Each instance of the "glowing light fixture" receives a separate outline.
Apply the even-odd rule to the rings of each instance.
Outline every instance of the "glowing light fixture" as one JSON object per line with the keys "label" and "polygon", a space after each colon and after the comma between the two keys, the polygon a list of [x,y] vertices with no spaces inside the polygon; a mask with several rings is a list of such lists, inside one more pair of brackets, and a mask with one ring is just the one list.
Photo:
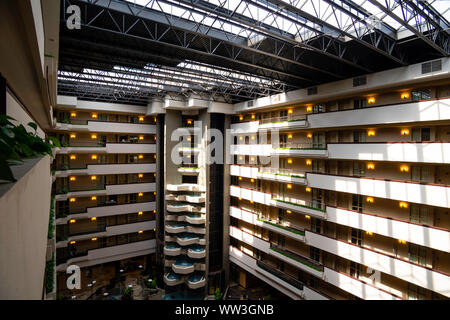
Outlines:
{"label": "glowing light fixture", "polygon": [[239,118],[240,121],[242,121],[244,117],[242,116],[244,115],[240,115]]}
{"label": "glowing light fixture", "polygon": [[70,160],[75,160],[76,158],[76,156],[74,155],[70,155]]}
{"label": "glowing light fixture", "polygon": [[409,172],[409,166],[407,165],[401,165],[400,167],[400,171],[403,172]]}
{"label": "glowing light fixture", "polygon": [[254,183],[255,180],[253,178],[250,180],[252,184],[253,183]]}
{"label": "glowing light fixture", "polygon": [[71,198],[70,197],[69,202],[75,202],[76,200],[76,198]]}
{"label": "glowing light fixture", "polygon": [[368,130],[367,135],[370,136],[375,136],[375,130]]}
{"label": "glowing light fixture", "polygon": [[142,234],[143,232],[143,230],[139,230],[138,233],[138,234]]}
{"label": "glowing light fixture", "polygon": [[138,159],[143,159],[144,156],[141,154],[139,156],[138,154]]}
{"label": "glowing light fixture", "polygon": [[243,136],[240,136],[239,139],[241,142],[243,140]]}
{"label": "glowing light fixture", "polygon": [[292,109],[288,109],[288,114],[292,114],[293,112],[293,110]]}
{"label": "glowing light fixture", "polygon": [[154,159],[158,158],[157,157],[156,153],[155,155],[154,153]]}
{"label": "glowing light fixture", "polygon": [[237,199],[242,200],[242,198],[240,197]]}
{"label": "glowing light fixture", "polygon": [[139,138],[139,140],[144,140],[144,136],[140,135]]}
{"label": "glowing light fixture", "polygon": [[139,210],[138,215],[143,215],[143,213],[144,212],[140,211]]}
{"label": "glowing light fixture", "polygon": [[156,191],[152,193],[154,194],[155,195],[156,195]]}
{"label": "glowing light fixture", "polygon": [[96,217],[92,217],[91,220],[92,221],[96,221],[98,219]]}
{"label": "glowing light fixture", "polygon": [[76,112],[71,112],[70,116],[73,118],[75,118],[77,116]]}
{"label": "glowing light fixture", "polygon": [[95,155],[91,155],[91,159],[93,160],[97,160],[97,155],[93,154]]}
{"label": "glowing light fixture", "polygon": [[366,202],[371,203],[375,202],[374,201],[374,198],[372,197],[366,197]]}
{"label": "glowing light fixture", "polygon": [[287,184],[287,189],[292,189],[292,184]]}
{"label": "glowing light fixture", "polygon": [[72,139],[76,138],[76,134],[72,134],[74,133],[70,134],[70,138]]}
{"label": "glowing light fixture", "polygon": [[76,241],[70,241],[70,243],[71,245],[76,243]]}
{"label": "glowing light fixture", "polygon": [[93,200],[97,200],[97,197],[96,196],[92,196],[91,199],[91,200],[95,201]]}
{"label": "glowing light fixture", "polygon": [[308,219],[312,218],[308,215],[305,215],[306,220],[307,219]]}
{"label": "glowing light fixture", "polygon": [[72,219],[68,222],[73,223],[77,222],[76,221],[75,219]]}
{"label": "glowing light fixture", "polygon": [[139,116],[139,121],[142,122],[144,121],[144,116]]}
{"label": "glowing light fixture", "polygon": [[305,188],[306,192],[311,192],[311,187],[307,187]]}
{"label": "glowing light fixture", "polygon": [[98,238],[97,237],[93,237],[92,239],[91,237],[91,241],[97,241]]}
{"label": "glowing light fixture", "polygon": [[143,173],[139,173],[138,176],[138,178],[143,178]]}
{"label": "glowing light fixture", "polygon": [[312,133],[307,133],[307,138],[312,138],[313,134],[312,136]]}
{"label": "glowing light fixture", "polygon": [[312,112],[313,109],[312,106],[307,106],[306,109],[307,112]]}
{"label": "glowing light fixture", "polygon": [[406,202],[400,202],[399,205],[400,208],[408,208],[408,203]]}
{"label": "glowing light fixture", "polygon": [[92,134],[91,137],[91,139],[97,139],[97,134]]}
{"label": "glowing light fixture", "polygon": [[290,210],[285,211],[289,214],[291,214],[293,212]]}
{"label": "glowing light fixture", "polygon": [[243,179],[240,175],[238,179],[241,180]]}
{"label": "glowing light fixture", "polygon": [[312,160],[307,159],[306,161],[306,165],[310,166],[311,164],[312,166]]}
{"label": "glowing light fixture", "polygon": [[288,139],[292,139],[293,137],[293,135],[292,134],[288,134],[287,138],[288,136]]}
{"label": "glowing light fixture", "polygon": [[292,164],[293,162],[294,161],[290,158],[287,160],[288,164]]}
{"label": "glowing light fixture", "polygon": [[251,161],[255,161],[255,158],[253,157],[251,157]]}
{"label": "glowing light fixture", "polygon": [[97,176],[93,175],[92,177],[91,175],[91,180],[93,181],[97,179]]}
{"label": "glowing light fixture", "polygon": [[374,235],[373,234],[373,232],[367,231],[365,233],[370,236]]}
{"label": "glowing light fixture", "polygon": [[71,176],[70,179],[70,181],[76,181],[76,177],[75,176]]}
{"label": "glowing light fixture", "polygon": [[140,191],[138,194],[139,197],[142,197],[143,195],[142,191],[141,193]]}
{"label": "glowing light fixture", "polygon": [[401,135],[409,135],[410,133],[409,129],[402,129],[401,131]]}
{"label": "glowing light fixture", "polygon": [[368,163],[367,165],[367,169],[372,170],[376,169],[375,168],[375,164],[373,163]]}
{"label": "glowing light fixture", "polygon": [[368,104],[374,104],[375,102],[375,98],[373,97],[369,97],[367,101],[368,101]]}
{"label": "glowing light fixture", "polygon": [[94,119],[97,119],[98,118],[98,114],[96,113],[92,113],[91,117]]}
{"label": "glowing light fixture", "polygon": [[408,92],[403,92],[405,93],[401,93],[401,98],[402,100],[409,99],[410,97],[410,93]]}
{"label": "glowing light fixture", "polygon": [[252,114],[251,117],[251,119],[255,119],[255,114]]}
{"label": "glowing light fixture", "polygon": [[406,244],[406,241],[404,240],[398,239],[398,242],[401,244]]}

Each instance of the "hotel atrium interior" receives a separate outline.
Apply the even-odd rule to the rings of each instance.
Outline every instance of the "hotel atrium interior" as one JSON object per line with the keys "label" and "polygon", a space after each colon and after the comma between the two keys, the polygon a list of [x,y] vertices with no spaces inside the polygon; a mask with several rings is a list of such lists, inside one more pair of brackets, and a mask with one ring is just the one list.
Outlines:
{"label": "hotel atrium interior", "polygon": [[450,288],[450,0],[0,0],[0,300],[449,300]]}

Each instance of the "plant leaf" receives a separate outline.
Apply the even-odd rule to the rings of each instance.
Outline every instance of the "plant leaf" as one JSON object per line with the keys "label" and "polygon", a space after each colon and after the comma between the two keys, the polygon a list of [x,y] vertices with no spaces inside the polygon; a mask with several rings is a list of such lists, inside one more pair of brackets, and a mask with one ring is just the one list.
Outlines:
{"label": "plant leaf", "polygon": [[14,177],[9,165],[5,160],[1,159],[0,160],[0,180],[3,180],[15,182],[16,180]]}

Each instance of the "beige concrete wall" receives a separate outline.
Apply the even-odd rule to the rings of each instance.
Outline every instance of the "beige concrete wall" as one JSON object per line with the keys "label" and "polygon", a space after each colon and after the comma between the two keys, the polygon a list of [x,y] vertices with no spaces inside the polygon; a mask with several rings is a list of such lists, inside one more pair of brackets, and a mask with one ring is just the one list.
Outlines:
{"label": "beige concrete wall", "polygon": [[48,229],[51,185],[50,162],[50,156],[45,156],[29,171],[6,193],[0,199],[0,299],[41,299],[43,291]]}

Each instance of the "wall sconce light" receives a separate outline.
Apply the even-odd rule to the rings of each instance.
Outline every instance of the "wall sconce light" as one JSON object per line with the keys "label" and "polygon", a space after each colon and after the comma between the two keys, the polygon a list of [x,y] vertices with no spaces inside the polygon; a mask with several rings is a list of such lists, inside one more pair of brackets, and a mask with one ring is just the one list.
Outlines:
{"label": "wall sconce light", "polygon": [[399,205],[400,208],[408,208],[408,203],[406,202],[400,202]]}
{"label": "wall sconce light", "polygon": [[91,199],[92,201],[97,200],[97,197],[96,196],[92,196]]}
{"label": "wall sconce light", "polygon": [[293,212],[290,210],[285,211],[289,214],[291,214]]}
{"label": "wall sconce light", "polygon": [[376,169],[375,168],[375,167],[374,163],[368,163],[367,165],[367,169],[372,170]]}
{"label": "wall sconce light", "polygon": [[252,182],[250,183],[252,183],[256,182],[255,181],[252,177],[250,181]]}
{"label": "wall sconce light", "polygon": [[154,137],[154,141],[158,140],[157,139],[156,134]]}
{"label": "wall sconce light", "polygon": [[237,199],[242,200],[242,198],[240,197]]}
{"label": "wall sconce light", "polygon": [[138,178],[143,178],[143,173],[139,173],[138,176]]}
{"label": "wall sconce light", "polygon": [[255,202],[251,200],[250,203],[253,204]]}
{"label": "wall sconce light", "polygon": [[240,180],[241,182],[242,178],[240,175],[238,179],[239,180]]}
{"label": "wall sconce light", "polygon": [[255,159],[254,157],[251,157],[251,160],[252,162],[256,160]]}
{"label": "wall sconce light", "polygon": [[307,106],[306,109],[307,112],[312,112],[313,109],[312,106]]}
{"label": "wall sconce light", "polygon": [[76,243],[76,241],[70,241],[71,246],[72,245]]}
{"label": "wall sconce light", "polygon": [[239,136],[239,140],[242,141],[243,140],[243,136]]}
{"label": "wall sconce light", "polygon": [[188,119],[187,122],[187,124],[190,124],[188,125],[192,124],[192,120],[190,119]]}
{"label": "wall sconce light", "polygon": [[76,177],[75,176],[71,176],[70,179],[70,181],[76,181]]}
{"label": "wall sconce light", "polygon": [[139,197],[142,197],[143,195],[142,191],[141,193],[140,191],[138,194]]}
{"label": "wall sconce light", "polygon": [[156,213],[156,210],[154,208],[153,213]]}
{"label": "wall sconce light", "polygon": [[70,160],[75,160],[76,158],[76,156],[74,155],[70,155]]}
{"label": "wall sconce light", "polygon": [[138,234],[142,234],[143,232],[143,230],[139,230],[138,233]]}
{"label": "wall sconce light", "polygon": [[139,156],[138,154],[138,159],[143,159],[144,156],[141,154]]}
{"label": "wall sconce light", "polygon": [[401,131],[401,135],[409,135],[410,133],[409,129],[402,129]]}
{"label": "wall sconce light", "polygon": [[293,112],[293,110],[292,109],[288,109],[288,114],[292,114]]}
{"label": "wall sconce light", "polygon": [[155,155],[154,153],[154,159],[158,158],[157,157],[156,153]]}
{"label": "wall sconce light", "polygon": [[93,154],[95,155],[91,155],[91,159],[93,160],[97,160],[97,155]]}
{"label": "wall sconce light", "polygon": [[306,192],[311,192],[311,187],[307,187],[305,188]]}
{"label": "wall sconce light", "polygon": [[398,239],[398,242],[401,244],[406,244],[406,241],[404,240]]}
{"label": "wall sconce light", "polygon": [[287,160],[288,164],[292,164],[293,162],[294,161],[290,158]]}
{"label": "wall sconce light", "polygon": [[407,165],[403,165],[401,166],[400,167],[400,171],[403,172],[409,172],[409,166]]}
{"label": "wall sconce light", "polygon": [[375,131],[373,130],[368,130],[367,135],[370,136],[375,136]]}
{"label": "wall sconce light", "polygon": [[191,137],[189,137],[191,136],[187,137],[187,141],[191,141]]}
{"label": "wall sconce light", "polygon": [[143,213],[144,212],[140,211],[139,210],[138,215],[143,215]]}
{"label": "wall sconce light", "polygon": [[97,134],[92,134],[91,137],[91,139],[97,139]]}
{"label": "wall sconce light", "polygon": [[251,117],[251,119],[255,119],[255,114],[252,114]]}
{"label": "wall sconce light", "polygon": [[144,121],[144,116],[139,116],[139,121],[142,122]]}
{"label": "wall sconce light", "polygon": [[75,202],[76,200],[76,198],[71,198],[70,197],[69,202]]}
{"label": "wall sconce light", "polygon": [[408,92],[403,92],[405,93],[401,93],[401,98],[402,100],[409,99],[410,97],[410,93]]}
{"label": "wall sconce light", "polygon": [[374,201],[374,198],[372,197],[366,197],[366,202],[371,203],[375,202]]}
{"label": "wall sconce light", "polygon": [[239,160],[243,160],[243,157],[241,156],[240,155]]}
{"label": "wall sconce light", "polygon": [[73,118],[75,118],[77,116],[76,112],[71,112],[70,116]]}
{"label": "wall sconce light", "polygon": [[98,219],[96,217],[92,217],[91,220],[92,221],[96,221]]}
{"label": "wall sconce light", "polygon": [[306,165],[308,166],[312,165],[312,161],[308,159],[307,161],[306,159]]}
{"label": "wall sconce light", "polygon": [[375,98],[373,97],[369,97],[367,101],[368,101],[368,104],[374,104],[375,102]]}
{"label": "wall sconce light", "polygon": [[367,231],[365,233],[370,236],[374,235],[373,234],[373,232]]}
{"label": "wall sconce light", "polygon": [[154,173],[154,177],[156,177],[156,173]]}
{"label": "wall sconce light", "polygon": [[76,134],[70,134],[70,138],[72,139],[76,138]]}
{"label": "wall sconce light", "polygon": [[155,195],[156,197],[156,191],[152,193]]}
{"label": "wall sconce light", "polygon": [[144,140],[144,136],[140,135],[139,138],[139,140]]}
{"label": "wall sconce light", "polygon": [[287,189],[292,189],[292,184],[287,184]]}
{"label": "wall sconce light", "polygon": [[244,115],[240,115],[239,118],[240,121],[242,121],[244,117],[242,116]]}
{"label": "wall sconce light", "polygon": [[292,134],[288,134],[287,138],[288,136],[288,139],[292,139],[293,137],[293,135]]}
{"label": "wall sconce light", "polygon": [[94,119],[97,119],[98,117],[97,113],[92,113],[91,117]]}
{"label": "wall sconce light", "polygon": [[154,118],[154,122],[156,123],[157,122],[157,118],[155,116]]}
{"label": "wall sconce light", "polygon": [[75,219],[71,219],[70,221],[69,219],[69,223],[74,223],[77,221]]}
{"label": "wall sconce light", "polygon": [[253,134],[251,137],[251,140],[255,140],[255,136]]}
{"label": "wall sconce light", "polygon": [[93,175],[92,177],[91,175],[91,179],[92,181],[97,180],[97,176]]}
{"label": "wall sconce light", "polygon": [[92,239],[91,237],[91,241],[97,241],[97,237],[93,237]]}
{"label": "wall sconce light", "polygon": [[308,219],[312,218],[308,215],[305,215],[306,220],[307,219]]}
{"label": "wall sconce light", "polygon": [[307,133],[306,137],[307,135],[307,138],[312,138],[313,134],[312,136],[312,133]]}

